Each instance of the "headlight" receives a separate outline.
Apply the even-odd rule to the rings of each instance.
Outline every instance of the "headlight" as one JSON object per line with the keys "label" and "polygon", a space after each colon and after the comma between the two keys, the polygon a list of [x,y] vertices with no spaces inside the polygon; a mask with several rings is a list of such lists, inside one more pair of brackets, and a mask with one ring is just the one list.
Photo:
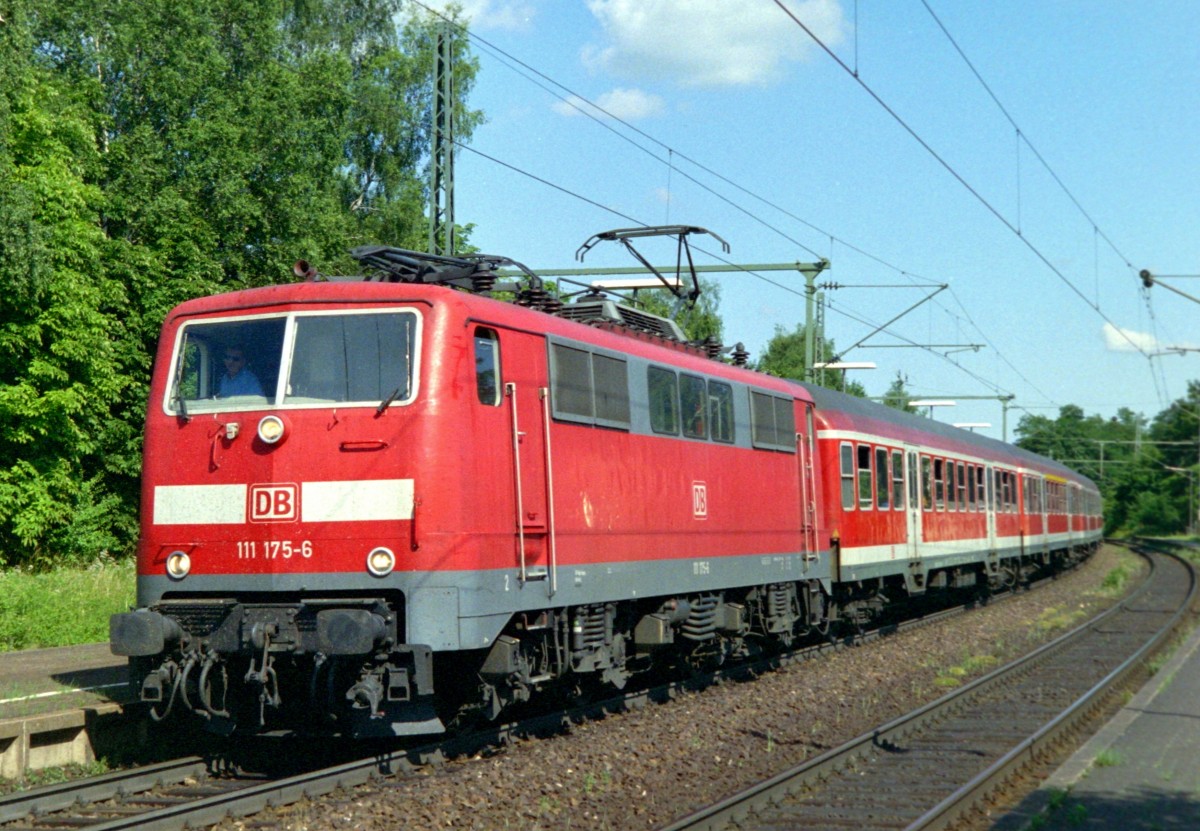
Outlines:
{"label": "headlight", "polygon": [[379,547],[372,550],[367,557],[367,568],[370,573],[377,577],[383,577],[391,573],[395,567],[396,563],[396,559],[394,553],[389,549],[385,547]]}
{"label": "headlight", "polygon": [[267,415],[260,420],[257,429],[257,435],[266,444],[275,444],[282,440],[285,434],[286,428],[283,419],[276,415]]}
{"label": "headlight", "polygon": [[191,564],[189,555],[182,551],[177,550],[169,554],[166,560],[166,571],[169,577],[176,580],[180,580],[187,576],[190,571]]}

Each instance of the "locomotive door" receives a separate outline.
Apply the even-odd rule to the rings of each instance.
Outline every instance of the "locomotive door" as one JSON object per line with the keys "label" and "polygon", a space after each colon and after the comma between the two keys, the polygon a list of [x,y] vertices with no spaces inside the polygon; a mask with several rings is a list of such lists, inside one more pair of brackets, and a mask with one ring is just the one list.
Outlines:
{"label": "locomotive door", "polygon": [[916,448],[905,445],[905,475],[907,502],[906,506],[907,554],[910,559],[919,559],[919,548],[922,536],[922,532],[918,454]]}
{"label": "locomotive door", "polygon": [[805,402],[803,424],[796,436],[800,471],[801,511],[801,533],[802,549],[806,560],[816,559],[819,555],[818,550],[816,498],[814,466],[815,440],[813,405]]}
{"label": "locomotive door", "polygon": [[546,385],[547,363],[544,341],[513,332],[502,334],[502,349],[506,372],[503,394],[509,414],[514,504],[514,560],[521,586],[530,581],[545,581],[548,594],[554,594],[556,587],[550,443],[549,393]]}

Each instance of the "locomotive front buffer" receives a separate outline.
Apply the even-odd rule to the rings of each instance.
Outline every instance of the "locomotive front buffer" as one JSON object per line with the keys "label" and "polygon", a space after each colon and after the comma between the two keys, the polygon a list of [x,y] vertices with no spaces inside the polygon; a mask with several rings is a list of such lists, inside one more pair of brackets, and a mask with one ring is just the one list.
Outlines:
{"label": "locomotive front buffer", "polygon": [[162,721],[178,708],[201,716],[210,731],[228,734],[241,727],[260,733],[276,724],[305,725],[305,729],[360,738],[434,734],[446,731],[434,710],[432,656],[430,647],[397,643],[396,613],[382,598],[306,599],[301,601],[260,603],[205,598],[201,601],[181,599],[164,601],[151,607],[111,616],[110,629],[112,651],[132,659],[131,681],[153,720]]}

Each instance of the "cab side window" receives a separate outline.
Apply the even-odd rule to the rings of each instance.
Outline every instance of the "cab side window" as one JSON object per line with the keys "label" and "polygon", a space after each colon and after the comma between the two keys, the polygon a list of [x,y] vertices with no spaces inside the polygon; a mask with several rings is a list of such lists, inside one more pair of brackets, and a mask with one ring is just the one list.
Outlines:
{"label": "cab side window", "polygon": [[499,346],[497,334],[494,330],[478,326],[475,331],[474,340],[476,387],[479,402],[486,405],[499,406],[501,399],[501,386],[499,370]]}

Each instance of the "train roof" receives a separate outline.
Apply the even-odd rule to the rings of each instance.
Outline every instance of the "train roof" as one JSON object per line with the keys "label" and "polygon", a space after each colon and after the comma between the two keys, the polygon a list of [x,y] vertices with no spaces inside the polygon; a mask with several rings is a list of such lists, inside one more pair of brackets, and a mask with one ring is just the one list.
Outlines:
{"label": "train roof", "polygon": [[973,450],[984,457],[1008,459],[1012,463],[1094,487],[1092,480],[1057,461],[1014,445],[862,398],[815,385],[794,382],[808,392],[817,407],[818,415],[831,429],[856,430],[875,434],[884,426],[892,428],[888,434],[927,445],[930,438],[939,439],[938,444],[965,451]]}
{"label": "train roof", "polygon": [[814,402],[825,429],[842,429],[877,434],[888,428],[888,435],[921,444],[935,444],[1009,462],[1096,487],[1091,480],[1056,461],[1000,441],[864,399],[819,386],[759,373],[745,366],[726,363],[702,344],[689,344],[644,324],[599,316],[579,316],[571,313],[573,304],[529,307],[495,299],[453,284],[415,281],[380,282],[358,279],[289,283],[208,296],[184,302],[168,315],[167,325],[177,323],[181,317],[229,312],[254,312],[284,305],[321,305],[402,302],[458,302],[469,308],[490,307],[494,322],[528,327],[539,332],[574,339],[719,376],[729,377]]}

